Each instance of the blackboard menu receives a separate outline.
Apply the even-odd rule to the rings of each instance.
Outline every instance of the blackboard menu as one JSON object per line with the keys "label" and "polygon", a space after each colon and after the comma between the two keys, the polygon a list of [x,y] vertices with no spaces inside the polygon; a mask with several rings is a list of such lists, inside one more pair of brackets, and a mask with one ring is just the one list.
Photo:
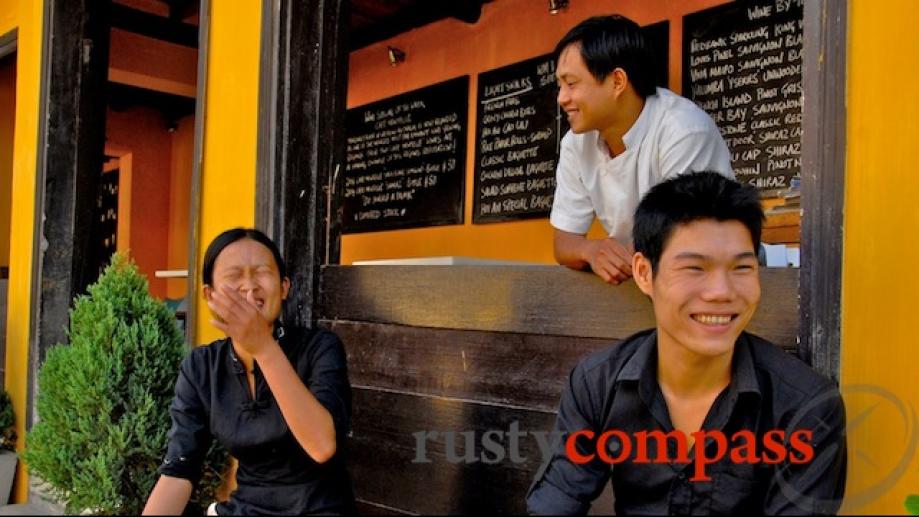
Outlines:
{"label": "blackboard menu", "polygon": [[549,212],[555,191],[555,174],[560,138],[568,129],[567,121],[556,102],[555,62],[551,53],[480,74],[478,78],[477,113],[477,146],[474,181],[473,223],[504,221],[546,216]]}
{"label": "blackboard menu", "polygon": [[[555,75],[555,61],[551,53],[482,73],[478,77],[476,139],[477,143],[474,172],[473,222],[477,224],[546,217],[550,212],[555,190],[555,177],[560,141],[569,128],[567,120],[556,101],[558,92]],[[655,73],[659,86],[667,85],[669,23],[664,21],[643,28],[645,36],[656,53]]]}
{"label": "blackboard menu", "polygon": [[468,110],[469,76],[464,76],[349,110],[346,115],[347,157],[342,186],[343,233],[353,233],[462,223]]}
{"label": "blackboard menu", "polygon": [[656,83],[658,87],[669,88],[669,20],[663,21],[642,27],[642,31],[645,39],[650,45],[656,61],[655,68]]}
{"label": "blackboard menu", "polygon": [[750,0],[728,4],[688,15],[684,19],[683,66],[683,93],[692,99],[710,114],[718,125],[732,154],[732,164],[738,180],[753,185],[761,190],[785,189],[790,186],[791,178],[800,176],[802,36],[803,32],[803,0]]}

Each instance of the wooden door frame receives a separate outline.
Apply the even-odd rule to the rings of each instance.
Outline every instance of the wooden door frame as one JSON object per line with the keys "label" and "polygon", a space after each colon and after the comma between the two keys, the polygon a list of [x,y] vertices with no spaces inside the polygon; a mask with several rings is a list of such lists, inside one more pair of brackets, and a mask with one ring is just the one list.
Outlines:
{"label": "wooden door frame", "polygon": [[133,151],[128,147],[106,143],[104,150],[105,155],[114,157],[118,159],[119,172],[119,185],[118,218],[116,242],[118,251],[126,252],[130,250],[131,236],[131,218],[133,167]]}
{"label": "wooden door frame", "polygon": [[29,353],[29,377],[26,425],[30,428],[35,416],[34,397],[37,391],[38,371],[50,346],[67,341],[66,330],[69,326],[69,309],[75,296],[82,293],[95,273],[88,261],[92,212],[102,166],[105,135],[106,89],[109,59],[110,11],[111,0],[47,0],[43,8],[39,120],[37,140],[36,197],[33,227]]}
{"label": "wooden door frame", "polygon": [[256,186],[256,226],[273,238],[288,261],[288,274],[292,285],[284,310],[283,321],[311,328],[319,318],[318,305],[321,266],[330,263],[338,263],[340,246],[340,215],[332,200],[337,187],[337,173],[343,165],[345,145],[344,120],[346,105],[349,50],[347,29],[349,1],[345,0],[319,0],[312,2],[297,0],[263,0]]}
{"label": "wooden door frame", "polygon": [[802,181],[802,209],[800,297],[799,356],[822,374],[838,382],[840,371],[842,273],[846,138],[846,89],[848,0],[809,0],[804,2],[803,90]]}
{"label": "wooden door frame", "polygon": [[210,10],[211,0],[200,0],[199,12],[198,52],[195,119],[189,215],[187,282],[186,299],[187,306],[185,328],[186,345],[190,348],[197,345],[197,285],[199,277],[198,266],[199,243],[201,232],[201,211],[203,160],[203,149],[205,133],[207,78],[209,50],[210,18]]}

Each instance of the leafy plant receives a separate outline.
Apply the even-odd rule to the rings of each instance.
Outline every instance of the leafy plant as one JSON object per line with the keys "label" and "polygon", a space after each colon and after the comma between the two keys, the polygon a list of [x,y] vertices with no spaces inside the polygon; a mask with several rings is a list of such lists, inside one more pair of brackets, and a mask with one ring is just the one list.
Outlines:
{"label": "leafy plant", "polygon": [[0,390],[0,450],[14,451],[16,439],[15,422],[15,417],[10,396],[5,390]]}
{"label": "leafy plant", "polygon": [[919,495],[908,495],[905,502],[905,507],[908,514],[913,515],[919,515]]}
{"label": "leafy plant", "polygon": [[[121,254],[116,254],[97,282],[88,288],[88,294],[78,297],[70,313],[69,346],[58,345],[51,348],[40,371],[37,399],[38,422],[27,436],[24,457],[31,471],[53,486],[54,495],[66,505],[68,513],[85,511],[102,514],[139,514],[158,476],[157,469],[164,454],[170,421],[168,409],[173,396],[173,387],[184,352],[183,340],[172,311],[149,294],[147,282],[134,264]],[[209,503],[220,480],[217,475],[203,479],[197,497]],[[209,454],[211,462],[206,470],[222,472],[225,454]]]}

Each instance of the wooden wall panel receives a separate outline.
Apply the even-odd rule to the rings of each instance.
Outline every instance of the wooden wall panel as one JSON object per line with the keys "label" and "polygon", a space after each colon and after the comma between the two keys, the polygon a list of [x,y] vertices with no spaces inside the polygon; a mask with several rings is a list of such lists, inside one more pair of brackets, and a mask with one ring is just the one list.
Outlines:
{"label": "wooden wall panel", "polygon": [[[349,463],[357,498],[390,508],[430,514],[505,513],[525,514],[525,495],[541,462],[540,446],[530,434],[519,439],[519,450],[524,462],[515,464],[508,453],[503,461],[491,464],[479,460],[474,462],[456,461],[466,455],[464,431],[474,431],[474,457],[483,458],[482,435],[487,429],[508,432],[515,422],[520,432],[551,431],[555,417],[554,413],[512,408],[495,405],[359,388],[355,388],[351,438],[349,444]],[[419,431],[439,431],[438,435],[426,441],[424,457],[430,462],[419,462],[414,433]],[[442,431],[455,431],[456,440],[451,444],[445,437]],[[455,456],[451,462],[448,456],[448,445]]]}
{"label": "wooden wall panel", "polygon": [[556,409],[561,392],[571,370],[581,358],[593,351],[615,344],[614,340],[495,332],[445,330],[359,322],[326,322],[322,325],[333,331],[343,340],[348,356],[349,376],[353,386],[365,386],[444,397],[473,400],[552,411]]}
{"label": "wooden wall panel", "polygon": [[413,515],[417,515],[417,513],[407,511],[389,507],[381,504],[356,498],[357,515],[363,515],[386,516]]}
{"label": "wooden wall panel", "polygon": [[[632,282],[619,286],[607,285],[594,275],[570,270],[559,266],[325,266],[320,297],[321,319],[376,322],[425,327],[618,339],[655,325],[650,303]],[[795,349],[798,324],[798,271],[794,269],[765,269],[761,270],[762,302],[748,330],[789,349]]]}

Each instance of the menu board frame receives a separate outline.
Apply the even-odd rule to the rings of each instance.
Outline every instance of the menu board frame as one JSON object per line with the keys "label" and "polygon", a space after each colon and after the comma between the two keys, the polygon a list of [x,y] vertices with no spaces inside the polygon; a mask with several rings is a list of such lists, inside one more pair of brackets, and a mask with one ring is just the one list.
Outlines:
{"label": "menu board frame", "polygon": [[[464,75],[349,109],[346,114],[346,163],[337,200],[342,212],[342,234],[349,234],[463,224],[464,216],[470,75]],[[372,162],[379,162],[382,154],[383,163],[372,163],[373,173],[363,177],[374,187],[374,194],[368,197],[387,200],[367,203],[357,181],[348,179],[362,176],[349,170],[357,156],[367,157],[367,146],[358,145],[370,139],[376,148],[378,142],[371,139],[366,130],[370,127],[391,130],[412,128],[418,137],[398,134],[386,139],[387,144],[374,151]],[[410,206],[386,207],[389,197],[385,195],[392,187],[402,200],[412,201]],[[439,141],[432,149],[443,147],[448,140],[454,147],[449,151],[427,153],[428,137]],[[443,117],[451,119],[449,141],[446,133],[441,135],[436,124]],[[371,204],[371,210],[383,211],[381,217],[361,219],[360,210]],[[403,214],[386,217],[386,210],[401,210]],[[432,115],[412,118],[420,110]],[[450,160],[450,172],[438,175],[447,165]],[[410,154],[410,158],[401,158],[403,153]],[[436,176],[433,185],[429,184],[432,176]],[[410,217],[401,218],[411,209]]]}

